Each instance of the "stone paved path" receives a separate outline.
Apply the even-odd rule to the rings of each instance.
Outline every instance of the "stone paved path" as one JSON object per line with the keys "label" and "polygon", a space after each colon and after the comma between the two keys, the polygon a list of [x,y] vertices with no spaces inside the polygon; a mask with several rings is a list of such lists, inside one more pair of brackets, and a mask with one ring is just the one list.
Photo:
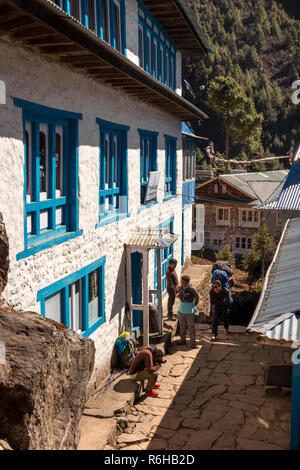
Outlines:
{"label": "stone paved path", "polygon": [[217,343],[210,343],[210,328],[205,325],[196,325],[199,350],[192,350],[187,346],[177,346],[174,339],[166,357],[167,361],[160,370],[160,380],[161,386],[159,398],[142,396],[127,416],[129,427],[118,436],[115,446],[106,447],[110,449],[120,448],[124,450],[156,450],[257,449],[276,450],[289,448],[290,430],[290,397],[277,394],[265,394],[264,385],[264,377],[266,366],[291,362],[289,349],[260,345],[255,343],[255,338],[244,334],[241,327],[231,327],[232,332],[228,337],[221,331]]}

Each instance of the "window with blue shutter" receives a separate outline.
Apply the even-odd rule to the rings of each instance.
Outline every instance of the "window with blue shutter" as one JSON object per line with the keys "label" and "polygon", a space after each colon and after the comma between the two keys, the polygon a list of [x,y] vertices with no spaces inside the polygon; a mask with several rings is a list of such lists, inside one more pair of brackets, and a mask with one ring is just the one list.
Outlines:
{"label": "window with blue shutter", "polygon": [[78,119],[82,119],[82,115],[47,107],[15,98],[15,105],[22,108],[24,140],[24,206],[25,210],[24,225],[24,251],[17,255],[17,260],[81,234],[78,230]]}

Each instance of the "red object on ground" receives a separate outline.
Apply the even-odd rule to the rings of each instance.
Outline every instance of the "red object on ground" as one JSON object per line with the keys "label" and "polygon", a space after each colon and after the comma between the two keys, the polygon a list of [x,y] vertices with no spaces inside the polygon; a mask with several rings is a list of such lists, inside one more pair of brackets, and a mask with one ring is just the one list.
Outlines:
{"label": "red object on ground", "polygon": [[159,387],[160,389],[160,384],[158,383],[157,383],[153,386],[158,389]]}
{"label": "red object on ground", "polygon": [[146,391],[146,394],[150,396],[156,397],[158,396],[158,392],[157,392],[154,390],[148,390],[150,391]]}

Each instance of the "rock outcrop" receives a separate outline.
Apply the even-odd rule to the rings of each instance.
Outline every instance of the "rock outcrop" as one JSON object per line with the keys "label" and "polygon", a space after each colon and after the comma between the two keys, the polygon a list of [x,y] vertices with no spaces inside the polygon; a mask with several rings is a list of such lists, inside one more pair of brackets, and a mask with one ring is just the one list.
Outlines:
{"label": "rock outcrop", "polygon": [[24,313],[5,313],[0,311],[0,345],[2,349],[2,359],[0,363],[0,439],[6,439],[12,448],[23,450],[58,450],[75,449],[79,439],[79,423],[86,401],[86,387],[91,376],[94,365],[95,350],[93,341],[82,337],[73,331],[61,325],[46,319],[35,313],[28,312]]}

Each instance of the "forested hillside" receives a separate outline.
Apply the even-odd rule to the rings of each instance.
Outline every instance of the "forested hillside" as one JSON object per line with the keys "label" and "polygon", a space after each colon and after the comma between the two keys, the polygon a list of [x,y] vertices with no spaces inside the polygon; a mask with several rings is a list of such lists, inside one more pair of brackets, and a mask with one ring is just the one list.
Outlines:
{"label": "forested hillside", "polygon": [[184,77],[191,86],[195,96],[185,87],[184,94],[212,117],[198,129],[201,135],[205,135],[214,141],[216,150],[224,154],[225,149],[225,128],[222,117],[207,107],[208,92],[211,82],[218,76],[232,76],[245,90],[246,94],[253,102],[257,113],[262,113],[263,117],[261,136],[256,139],[262,143],[251,152],[247,146],[230,139],[230,157],[250,158],[272,154],[277,155],[286,154],[292,146],[300,141],[300,105],[292,104],[292,82],[300,78],[300,2],[296,0],[277,1],[271,0],[188,0],[191,7],[214,52],[203,58],[188,58],[184,60]]}

